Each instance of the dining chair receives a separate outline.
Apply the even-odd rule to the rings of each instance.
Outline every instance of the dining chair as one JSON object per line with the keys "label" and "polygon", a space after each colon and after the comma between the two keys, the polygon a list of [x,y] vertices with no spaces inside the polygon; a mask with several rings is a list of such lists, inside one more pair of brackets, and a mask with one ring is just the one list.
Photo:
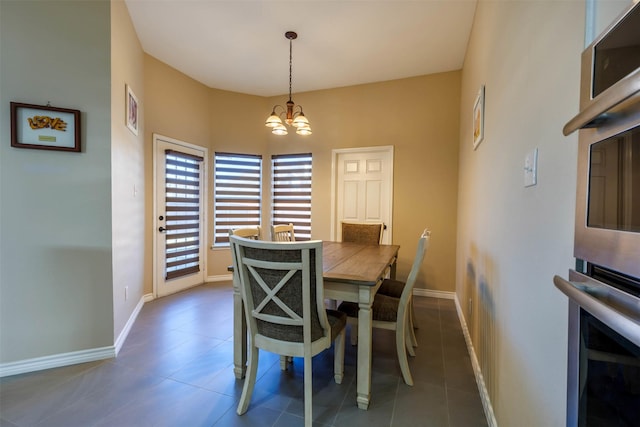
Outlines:
{"label": "dining chair", "polygon": [[[396,298],[400,298],[407,282],[390,278],[386,278],[383,282],[377,292],[379,294]],[[411,340],[412,347],[417,347],[418,345],[415,333],[415,329],[418,329],[418,325],[416,321],[412,297],[409,307],[409,336]],[[409,349],[409,353],[413,356],[413,349]]]}
{"label": "dining chair", "polygon": [[260,226],[250,226],[252,227],[235,228],[230,230],[230,234],[241,237],[256,240],[262,240],[262,230]]}
{"label": "dining chair", "polygon": [[348,242],[375,245],[379,245],[382,241],[382,237],[384,228],[384,223],[361,223],[342,221],[341,225],[342,235],[342,242]]}
{"label": "dining chair", "polygon": [[295,241],[294,227],[292,223],[287,224],[277,224],[271,226],[271,240],[281,242],[291,242]]}
{"label": "dining chair", "polygon": [[248,325],[249,343],[247,374],[236,413],[242,415],[247,411],[256,380],[260,349],[284,356],[304,357],[304,392],[305,426],[312,426],[312,357],[329,348],[334,342],[334,379],[339,385],[343,380],[346,315],[338,311],[325,309],[324,294],[322,252],[322,241],[280,243],[252,240],[232,235],[230,240],[235,256]]}
{"label": "dining chair", "polygon": [[[372,307],[372,327],[396,331],[396,348],[399,362],[405,383],[413,386],[413,381],[407,359],[407,352],[414,356],[413,349],[409,341],[410,309],[414,285],[429,244],[430,232],[426,228],[420,237],[412,267],[399,299],[393,297],[376,293]],[[358,309],[358,304],[351,302],[342,302],[337,309],[347,314],[348,318],[348,324],[352,325],[352,332],[357,327]]]}

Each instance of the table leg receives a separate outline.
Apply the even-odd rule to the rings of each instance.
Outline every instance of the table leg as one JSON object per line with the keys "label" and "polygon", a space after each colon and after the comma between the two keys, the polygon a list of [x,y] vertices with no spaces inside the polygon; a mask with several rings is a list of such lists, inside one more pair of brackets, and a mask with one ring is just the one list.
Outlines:
{"label": "table leg", "polygon": [[367,410],[370,402],[371,390],[371,375],[372,353],[372,309],[371,311],[373,289],[368,286],[363,286],[359,291],[358,334],[357,391],[357,403],[359,408]]}
{"label": "table leg", "polygon": [[234,303],[233,312],[234,321],[233,340],[234,362],[234,373],[236,378],[240,379],[245,378],[247,357],[247,327],[241,293],[239,288],[234,285],[233,305]]}
{"label": "table leg", "polygon": [[394,280],[396,279],[397,261],[397,257],[395,257],[391,265],[390,266],[390,277],[393,281]]}

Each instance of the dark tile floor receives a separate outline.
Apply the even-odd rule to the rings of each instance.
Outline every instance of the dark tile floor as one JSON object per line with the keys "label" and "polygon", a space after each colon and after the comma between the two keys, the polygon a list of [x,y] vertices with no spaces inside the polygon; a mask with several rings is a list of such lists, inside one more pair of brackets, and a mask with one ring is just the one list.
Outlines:
{"label": "dark tile floor", "polygon": [[[232,360],[232,292],[230,282],[205,285],[145,304],[118,357],[114,359],[7,377],[0,379],[0,427],[177,426],[200,427],[258,426],[286,427],[303,426],[303,366],[300,358],[285,372],[280,370],[278,356],[261,351],[258,378],[249,411],[241,417],[235,413],[243,381],[234,379]],[[464,426],[474,427],[487,425],[464,339],[453,301],[433,298],[415,297],[415,308],[418,327],[416,357],[409,360],[415,384],[412,388],[403,382],[396,356],[393,331],[374,330],[373,345],[372,401],[368,411],[359,410],[356,405],[356,348],[347,343],[344,381],[339,386],[333,382],[332,349],[313,359],[313,405],[314,425],[355,427]]]}

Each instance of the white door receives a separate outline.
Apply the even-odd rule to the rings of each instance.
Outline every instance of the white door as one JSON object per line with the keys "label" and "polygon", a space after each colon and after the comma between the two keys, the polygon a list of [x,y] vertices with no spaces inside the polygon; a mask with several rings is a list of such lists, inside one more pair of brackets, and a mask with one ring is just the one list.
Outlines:
{"label": "white door", "polygon": [[345,149],[333,150],[332,171],[332,210],[333,214],[331,227],[332,239],[341,241],[341,221],[366,222],[383,222],[386,228],[383,233],[382,244],[392,244],[392,228],[393,172],[393,146],[382,146],[351,149]]}
{"label": "white door", "polygon": [[154,292],[157,297],[171,294],[204,283],[206,266],[205,233],[207,149],[180,141],[154,134],[154,176],[155,182],[154,225]]}

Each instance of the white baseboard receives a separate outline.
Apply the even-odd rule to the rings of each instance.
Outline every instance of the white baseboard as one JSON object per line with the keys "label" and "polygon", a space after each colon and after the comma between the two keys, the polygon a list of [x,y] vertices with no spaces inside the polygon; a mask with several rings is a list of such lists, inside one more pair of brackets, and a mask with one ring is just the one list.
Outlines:
{"label": "white baseboard", "polygon": [[23,360],[14,362],[0,364],[0,377],[8,376],[48,369],[112,358],[116,355],[115,346],[105,347],[85,350]]}
{"label": "white baseboard", "polygon": [[413,291],[413,295],[417,296],[437,298],[446,299],[451,299],[451,300],[455,299],[455,292],[442,291],[432,290],[420,288],[416,288],[414,287]]}
{"label": "white baseboard", "polygon": [[110,346],[79,351],[59,354],[17,361],[8,363],[0,364],[0,378],[29,372],[33,372],[48,369],[112,358],[116,357],[125,341],[135,321],[145,302],[153,299],[153,294],[147,294],[142,297],[136,306],[125,326],[119,335],[114,345]]}
{"label": "white baseboard", "polygon": [[497,427],[497,422],[488,392],[473,345],[470,335],[457,295],[454,298],[457,312],[460,321],[475,375],[481,399],[489,427]]}
{"label": "white baseboard", "polygon": [[116,357],[119,352],[127,337],[134,323],[146,300],[145,299],[146,296],[142,296],[139,301],[123,329],[116,340],[115,345],[115,351]]}
{"label": "white baseboard", "polygon": [[208,276],[205,281],[208,283],[211,282],[230,281],[233,281],[232,274],[230,273],[228,274],[212,276]]}

